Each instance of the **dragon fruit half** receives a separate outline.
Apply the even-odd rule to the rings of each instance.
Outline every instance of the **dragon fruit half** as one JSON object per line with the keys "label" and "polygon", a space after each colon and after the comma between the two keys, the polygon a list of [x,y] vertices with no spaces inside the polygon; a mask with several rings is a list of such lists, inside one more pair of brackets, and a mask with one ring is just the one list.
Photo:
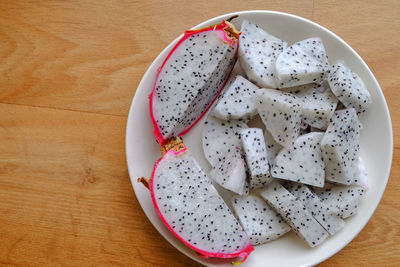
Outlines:
{"label": "dragon fruit half", "polygon": [[150,95],[150,113],[152,121],[154,125],[154,133],[157,140],[161,145],[165,144],[169,138],[185,134],[201,117],[207,110],[216,98],[226,82],[235,64],[237,57],[237,51],[239,32],[237,32],[233,25],[224,20],[222,23],[198,30],[186,31],[180,41],[176,44],[163,63],[157,75],[155,84],[152,92]]}
{"label": "dragon fruit half", "polygon": [[162,220],[171,232],[186,245],[203,257],[234,258],[240,257],[243,262],[254,249],[250,243],[249,238],[228,207],[218,193],[207,176],[184,146],[178,148],[173,148],[168,150],[155,164],[149,184],[152,200],[157,212]]}
{"label": "dragon fruit half", "polygon": [[246,196],[236,196],[232,198],[232,204],[234,211],[239,219],[239,220],[249,237],[251,245],[260,245],[276,239],[280,237],[289,231],[290,231],[290,227],[285,222],[279,214],[278,214],[266,204],[266,202],[258,197],[251,195]]}

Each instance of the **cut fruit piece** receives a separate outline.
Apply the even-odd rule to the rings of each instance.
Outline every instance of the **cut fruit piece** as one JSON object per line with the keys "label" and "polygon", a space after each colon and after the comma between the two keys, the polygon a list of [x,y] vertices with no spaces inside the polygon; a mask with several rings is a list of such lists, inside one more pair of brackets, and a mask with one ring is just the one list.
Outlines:
{"label": "cut fruit piece", "polygon": [[280,215],[273,210],[260,198],[252,195],[247,196],[235,197],[232,198],[232,203],[234,211],[250,239],[250,243],[253,245],[260,245],[279,238],[292,229],[285,222]]}
{"label": "cut fruit piece", "polygon": [[324,134],[325,133],[313,132],[300,136],[295,142],[293,148],[287,149],[283,148],[276,157],[275,160],[274,166],[271,170],[271,175],[274,177],[319,187],[323,187],[325,178],[325,166],[320,146],[320,142]]}
{"label": "cut fruit piece", "polygon": [[214,25],[210,27],[199,30],[186,31],[183,37],[175,46],[166,58],[158,72],[153,90],[150,96],[150,113],[154,128],[154,133],[157,140],[161,145],[165,144],[169,138],[185,134],[201,117],[211,105],[223,87],[236,62],[238,39],[239,34],[229,22],[224,21],[220,24]]}
{"label": "cut fruit piece", "polygon": [[184,149],[177,152],[171,149],[160,159],[155,164],[149,186],[152,198],[155,208],[162,220],[172,233],[186,245],[195,251],[203,257],[233,258],[240,257],[245,260],[254,249],[249,242],[249,238],[243,229],[235,218],[206,175],[185,147]]}
{"label": "cut fruit piece", "polygon": [[275,160],[276,156],[282,148],[282,146],[278,143],[275,140],[268,130],[265,130],[264,133],[264,137],[266,145],[267,155],[267,159],[271,170],[274,165]]}
{"label": "cut fruit piece", "polygon": [[223,159],[227,153],[233,150],[238,146],[241,147],[240,130],[247,128],[247,124],[242,121],[238,120],[234,120],[224,121],[216,118],[212,116],[208,115],[203,132],[203,136],[202,143],[204,153],[211,166],[214,166]]}
{"label": "cut fruit piece", "polygon": [[251,99],[254,95],[256,90],[259,89],[258,87],[239,75],[235,79],[227,88],[213,109],[213,115],[218,118],[223,120],[240,119],[250,119],[258,113],[255,106]]}
{"label": "cut fruit piece", "polygon": [[244,153],[246,158],[247,165],[250,173],[250,189],[260,188],[266,185],[271,180],[269,170],[266,147],[263,134],[262,129],[256,128],[248,128],[240,131]]}
{"label": "cut fruit piece", "polygon": [[371,96],[367,88],[361,78],[343,63],[338,61],[334,66],[333,64],[331,71],[329,75],[328,81],[333,92],[340,101],[348,108],[355,108],[358,113],[365,112],[366,109],[372,102]]}
{"label": "cut fruit piece", "polygon": [[358,159],[357,169],[354,181],[355,186],[356,185],[358,185],[365,189],[366,191],[369,189],[368,180],[368,175],[366,169],[366,167],[361,157],[361,155]]}
{"label": "cut fruit piece", "polygon": [[278,87],[281,88],[296,86],[311,83],[315,83],[319,84],[323,82],[329,70],[329,65],[327,56],[322,42],[320,38],[314,37],[296,43],[283,50],[276,60],[276,71],[279,82]]}
{"label": "cut fruit piece", "polygon": [[244,19],[241,28],[242,33],[239,38],[239,62],[242,68],[245,72],[249,80],[261,87],[276,88],[277,84],[275,76],[275,62],[279,54],[287,47],[287,43],[271,35],[260,28],[256,25]]}
{"label": "cut fruit piece", "polygon": [[332,208],[328,205],[322,202],[307,186],[293,182],[289,182],[284,184],[284,185],[297,199],[301,201],[308,211],[310,211],[313,216],[324,228],[329,234],[333,235],[344,227],[344,221],[334,214]]}
{"label": "cut fruit piece", "polygon": [[224,188],[241,195],[245,194],[246,190],[246,177],[247,179],[246,166],[242,154],[239,147],[233,149],[222,158],[222,161],[218,162],[211,170],[209,174],[211,178]]}
{"label": "cut fruit piece", "polygon": [[285,147],[289,148],[293,146],[295,139],[299,136],[301,121],[301,102],[297,97],[292,94],[271,89],[261,89],[257,90],[253,100],[256,105],[259,114],[267,129],[278,143]]}
{"label": "cut fruit piece", "polygon": [[364,193],[364,189],[362,187],[354,185],[350,186],[338,185],[326,183],[324,188],[312,188],[316,194],[323,202],[331,207],[335,214],[337,214],[341,219],[346,218],[356,214],[358,212],[359,202]]}
{"label": "cut fruit piece", "polygon": [[310,84],[305,85],[291,88],[280,89],[295,95],[302,100],[302,121],[308,125],[317,128],[322,129],[326,129],[335,110],[338,103],[338,100],[329,88],[324,87],[324,85]]}
{"label": "cut fruit piece", "polygon": [[359,147],[361,124],[358,119],[355,109],[351,108],[337,111],[332,115],[331,122],[321,142],[321,148],[323,153],[323,157],[326,167],[326,171],[325,173],[327,181],[348,185],[354,182],[357,170],[357,163],[359,155]]}
{"label": "cut fruit piece", "polygon": [[309,246],[313,247],[322,243],[329,235],[327,231],[320,225],[302,203],[298,200],[280,184],[276,181],[272,181],[267,187],[261,191],[261,195],[276,212],[282,215],[285,221],[289,224],[296,234],[306,241]]}

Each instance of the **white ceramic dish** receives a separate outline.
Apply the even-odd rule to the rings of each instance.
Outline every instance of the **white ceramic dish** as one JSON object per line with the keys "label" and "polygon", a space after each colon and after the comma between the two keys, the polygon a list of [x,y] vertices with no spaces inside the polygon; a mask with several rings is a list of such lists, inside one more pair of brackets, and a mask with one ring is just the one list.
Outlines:
{"label": "white ceramic dish", "polygon": [[[349,67],[359,74],[366,84],[371,94],[373,103],[360,119],[364,126],[361,136],[361,153],[365,163],[369,177],[369,189],[362,201],[357,215],[347,219],[344,229],[327,240],[321,245],[315,248],[309,248],[298,238],[292,233],[276,241],[257,247],[242,266],[291,266],[305,266],[314,265],[332,256],[344,247],[361,231],[373,214],[384,192],[389,176],[392,158],[393,146],[393,139],[391,121],[387,105],[381,89],[374,76],[366,64],[352,48],[336,35],[319,25],[303,18],[284,13],[269,11],[244,11],[228,14],[214,18],[198,25],[193,28],[200,28],[221,22],[235,14],[240,16],[232,22],[239,28],[242,19],[247,19],[255,23],[277,37],[291,43],[310,37],[318,36],[322,38],[331,64],[339,59],[344,60]],[[138,200],[148,218],[159,232],[173,245],[180,251],[189,257],[205,265],[224,265],[231,266],[228,261],[213,261],[202,259],[184,245],[168,231],[159,218],[153,206],[149,192],[143,185],[136,182],[137,177],[145,176],[149,177],[155,162],[160,156],[159,147],[152,133],[153,127],[149,116],[148,97],[153,87],[157,70],[171,49],[181,37],[180,36],[166,47],[153,62],[142,79],[132,102],[127,123],[126,140],[126,151],[128,168],[134,190]],[[205,170],[210,168],[203,154],[201,146],[201,132],[203,127],[204,117],[184,138],[184,142]]]}

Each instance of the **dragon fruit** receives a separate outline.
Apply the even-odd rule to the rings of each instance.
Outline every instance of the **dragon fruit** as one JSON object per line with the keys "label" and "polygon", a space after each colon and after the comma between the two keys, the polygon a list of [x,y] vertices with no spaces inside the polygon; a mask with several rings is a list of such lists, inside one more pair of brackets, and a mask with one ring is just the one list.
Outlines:
{"label": "dragon fruit", "polygon": [[255,106],[251,99],[258,87],[239,75],[235,79],[229,86],[226,90],[213,109],[213,115],[218,118],[223,120],[238,119],[250,119],[258,113]]}
{"label": "dragon fruit", "polygon": [[240,196],[232,198],[232,203],[233,209],[239,219],[240,222],[247,234],[252,245],[260,245],[279,238],[290,230],[290,228],[284,221],[280,215],[278,214],[267,205],[264,200],[252,195]]}
{"label": "dragon fruit", "polygon": [[245,155],[250,174],[250,189],[260,188],[264,186],[271,180],[269,170],[266,147],[263,135],[262,129],[254,128],[249,128],[241,130],[240,134]]}
{"label": "dragon fruit", "polygon": [[267,129],[278,143],[285,147],[289,148],[293,146],[294,141],[299,134],[301,122],[301,102],[297,97],[292,94],[271,89],[258,89],[253,99],[259,114]]}
{"label": "dragon fruit", "polygon": [[275,160],[274,166],[271,170],[271,175],[274,177],[306,184],[313,185],[319,187],[323,187],[325,174],[325,166],[320,146],[321,139],[323,138],[324,133],[317,132],[313,132],[308,134],[303,135],[296,139],[293,147],[289,149],[283,148],[276,157]]}
{"label": "dragon fruit", "polygon": [[362,187],[355,185],[348,186],[328,183],[327,182],[323,188],[313,188],[316,195],[326,204],[330,206],[333,212],[343,219],[354,215],[358,212],[359,202],[364,193],[364,189]]}
{"label": "dragon fruit", "polygon": [[275,158],[276,156],[282,148],[282,146],[278,143],[275,140],[271,134],[268,130],[265,130],[264,133],[264,139],[266,144],[267,158],[270,168],[272,168],[274,164]]}
{"label": "dragon fruit", "polygon": [[212,116],[208,115],[205,122],[205,126],[203,132],[202,144],[204,153],[211,166],[215,166],[218,162],[222,161],[226,154],[232,150],[236,149],[237,146],[241,147],[240,130],[244,128],[248,128],[246,123],[242,121],[238,120],[230,120],[226,121],[220,120]]}
{"label": "dragon fruit", "polygon": [[233,25],[224,20],[222,23],[199,30],[186,31],[180,41],[176,44],[163,63],[157,75],[155,84],[152,92],[150,95],[150,113],[152,121],[154,125],[154,133],[157,140],[161,145],[165,144],[169,138],[176,136],[185,134],[200,118],[207,110],[218,95],[225,83],[236,62],[237,54],[238,38],[239,34],[235,29]]}
{"label": "dragon fruit", "polygon": [[338,61],[332,68],[328,78],[328,81],[333,92],[340,101],[348,108],[355,108],[358,113],[365,112],[365,110],[372,102],[371,96],[369,92],[361,78],[343,63]]}
{"label": "dragon fruit", "polygon": [[323,158],[326,166],[325,176],[327,181],[348,185],[354,182],[357,169],[357,163],[359,155],[359,149],[360,131],[362,126],[358,119],[355,109],[351,108],[337,111],[332,115],[331,122],[321,142],[321,146],[323,154]]}
{"label": "dragon fruit", "polygon": [[313,37],[296,43],[284,49],[277,59],[275,64],[277,76],[279,82],[278,87],[281,88],[296,86],[311,83],[321,84],[325,79],[330,69],[327,55],[321,39],[317,37]]}
{"label": "dragon fruit", "polygon": [[357,168],[354,181],[354,184],[360,186],[366,190],[370,189],[369,188],[368,181],[368,176],[365,165],[361,157],[361,155],[358,159]]}
{"label": "dragon fruit", "polygon": [[239,62],[242,68],[245,72],[250,81],[252,81],[261,87],[276,88],[277,86],[275,75],[275,62],[279,54],[287,47],[287,43],[271,35],[260,28],[256,25],[246,20],[242,21],[241,29],[242,33],[239,39]]}
{"label": "dragon fruit", "polygon": [[313,216],[329,234],[333,235],[344,227],[344,221],[334,214],[330,206],[322,202],[307,186],[300,184],[290,182],[283,185],[299,200],[300,200],[307,209]]}
{"label": "dragon fruit", "polygon": [[237,147],[222,157],[222,161],[218,162],[211,170],[209,174],[210,177],[223,187],[229,190],[238,194],[242,195],[246,193],[246,180],[247,176],[245,163],[239,147]]}
{"label": "dragon fruit", "polygon": [[250,243],[249,238],[224,201],[219,195],[209,179],[184,146],[182,149],[176,151],[174,148],[167,151],[155,164],[149,186],[153,203],[161,219],[172,233],[185,244],[203,257],[234,258],[239,257],[245,260],[254,249]]}
{"label": "dragon fruit", "polygon": [[309,84],[301,86],[284,89],[280,89],[295,95],[302,100],[302,121],[308,125],[317,128],[322,129],[326,129],[335,110],[338,103],[338,100],[329,88],[324,87],[324,85],[312,84]]}
{"label": "dragon fruit", "polygon": [[298,200],[280,184],[276,181],[273,181],[264,189],[260,193],[263,199],[265,199],[268,203],[277,213],[281,214],[284,219],[295,232],[299,236],[310,246],[313,247],[322,243],[329,235],[327,231],[320,225],[302,203]]}

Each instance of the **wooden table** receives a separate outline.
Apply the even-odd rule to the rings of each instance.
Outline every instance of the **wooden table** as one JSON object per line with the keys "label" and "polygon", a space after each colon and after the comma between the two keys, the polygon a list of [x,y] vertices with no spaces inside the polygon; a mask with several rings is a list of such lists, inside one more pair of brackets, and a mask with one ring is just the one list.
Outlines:
{"label": "wooden table", "polygon": [[312,20],[335,32],[353,47],[369,65],[383,89],[391,112],[394,132],[394,154],[391,176],[384,196],[372,219],[358,236],[344,249],[321,265],[379,265],[394,265],[400,263],[400,145],[399,141],[400,119],[400,1],[327,1],[317,0],[289,1],[212,1],[198,0],[190,4],[180,0],[171,1],[12,1],[2,0],[0,7],[0,265],[42,266],[49,265],[86,266],[119,265],[156,266],[160,265],[189,266],[197,264],[176,250],[157,233],[142,211],[132,190],[125,159],[125,129],[129,106],[142,76],[152,61],[167,44],[186,29],[214,16],[239,10],[260,9],[278,10],[295,14]]}

